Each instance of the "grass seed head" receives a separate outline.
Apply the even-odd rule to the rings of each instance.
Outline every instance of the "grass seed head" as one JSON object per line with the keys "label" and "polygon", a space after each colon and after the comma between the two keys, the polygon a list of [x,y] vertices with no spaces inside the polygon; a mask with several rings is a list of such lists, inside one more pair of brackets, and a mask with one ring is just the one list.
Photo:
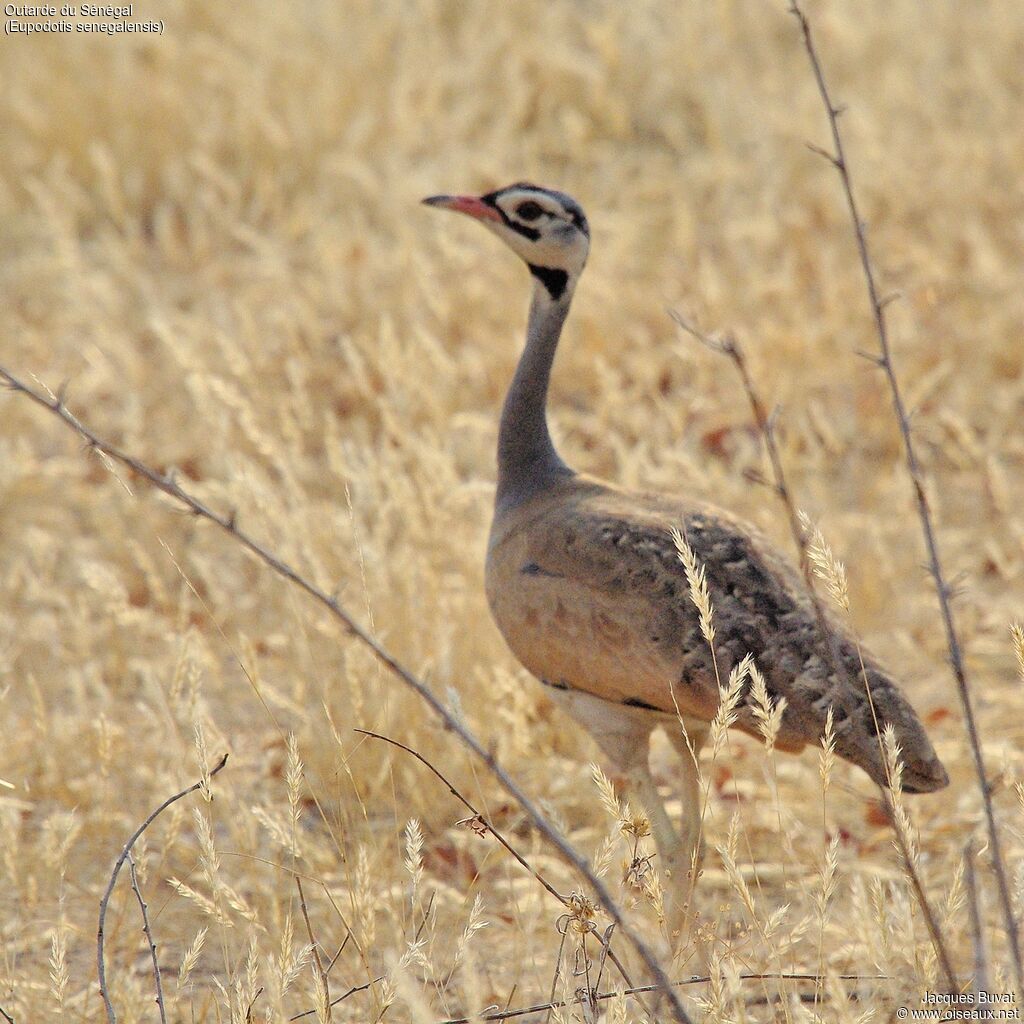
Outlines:
{"label": "grass seed head", "polygon": [[186,986],[192,973],[198,964],[205,944],[208,928],[204,926],[199,929],[192,942],[186,949],[180,962],[176,986],[180,989]]}
{"label": "grass seed head", "polygon": [[1017,661],[1018,671],[1022,682],[1024,682],[1024,626],[1020,623],[1015,623],[1011,625],[1011,637]]}
{"label": "grass seed head", "polygon": [[834,718],[833,709],[830,704],[826,713],[825,724],[821,740],[822,745],[819,754],[819,773],[823,794],[827,794],[830,785],[835,763],[835,748],[836,740],[834,728]]}
{"label": "grass seed head", "polygon": [[807,552],[814,574],[824,582],[830,595],[839,607],[848,613],[850,609],[849,589],[844,564],[836,558],[820,529],[815,525],[805,513],[801,511],[799,516],[802,527],[809,538]]}
{"label": "grass seed head", "polygon": [[773,700],[769,695],[765,679],[752,659],[749,666],[751,682],[751,706],[758,729],[765,743],[766,748],[770,753],[774,748],[787,704],[786,698],[780,695]]}
{"label": "grass seed head", "polygon": [[715,643],[715,631],[713,623],[713,610],[706,578],[705,567],[699,562],[695,553],[678,529],[674,527],[671,532],[672,539],[684,568],[689,587],[691,600],[697,609],[702,634],[709,646],[713,648]]}

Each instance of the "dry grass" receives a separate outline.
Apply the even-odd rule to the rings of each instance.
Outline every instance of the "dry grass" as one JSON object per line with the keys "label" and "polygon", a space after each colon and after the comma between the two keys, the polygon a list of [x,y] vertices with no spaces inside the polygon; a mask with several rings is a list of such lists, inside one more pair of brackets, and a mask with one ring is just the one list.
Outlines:
{"label": "dry grass", "polygon": [[[819,100],[785,4],[351,2],[294,7],[167,3],[165,37],[5,41],[0,162],[0,361],[54,385],[69,379],[71,408],[98,430],[185,480],[345,601],[461,712],[585,852],[602,861],[637,921],[657,932],[637,824],[622,833],[590,775],[594,751],[515,665],[487,616],[481,580],[498,406],[520,346],[528,285],[516,261],[473,227],[419,210],[420,195],[529,178],[571,191],[588,209],[595,244],[553,380],[554,427],[570,462],[626,484],[713,496],[789,543],[782,510],[744,472],[765,469],[744,397],[724,361],[681,337],[662,310],[671,302],[705,324],[737,328],[762,391],[784,407],[778,437],[792,490],[846,570],[851,614],[864,638],[904,677],[954,780],[942,796],[905,800],[917,863],[964,981],[976,960],[961,859],[982,818],[895,427],[879,372],[853,353],[873,343],[849,228],[832,173],[802,143],[826,139]],[[122,843],[150,810],[231,749],[208,804],[197,795],[166,812],[135,851],[172,1020],[282,1020],[324,999],[291,871],[301,872],[312,931],[323,950],[331,997],[383,977],[334,1008],[334,1020],[396,1020],[430,1021],[572,993],[576,930],[557,931],[561,909],[498,845],[459,822],[465,811],[415,759],[352,732],[357,726],[397,737],[439,765],[562,892],[575,884],[489,781],[330,620],[216,534],[81,451],[25,401],[0,402],[0,716],[0,859],[0,1006],[17,1020],[100,1020],[94,961],[96,907]],[[1017,899],[1022,897],[1024,704],[1010,624],[1021,619],[1024,566],[1024,354],[1020,292],[1023,8],[898,2],[810,5],[855,165],[885,288],[905,293],[892,315],[897,366],[909,394],[948,566],[963,582],[958,608]],[[844,764],[794,758],[731,734],[709,773],[705,873],[696,894],[717,975],[698,995],[710,1020],[881,1017],[936,984],[936,961],[868,780]],[[135,897],[124,878],[108,912],[108,970],[120,1021],[155,1020],[152,973]],[[976,858],[989,988],[1003,988],[1008,964],[985,853]],[[738,980],[741,972],[829,973],[818,986]],[[757,1006],[781,989],[816,994],[818,1003]],[[637,1019],[637,1003],[610,1001],[609,1020]],[[888,981],[838,982],[841,973],[886,974]],[[674,760],[659,747],[660,776],[671,785]]]}

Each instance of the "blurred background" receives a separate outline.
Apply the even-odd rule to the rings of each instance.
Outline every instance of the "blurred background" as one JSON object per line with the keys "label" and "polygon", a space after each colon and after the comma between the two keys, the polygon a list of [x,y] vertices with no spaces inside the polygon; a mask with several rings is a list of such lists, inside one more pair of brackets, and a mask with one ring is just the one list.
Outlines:
{"label": "blurred background", "polygon": [[[963,852],[981,814],[898,435],[881,373],[856,353],[877,346],[837,175],[804,143],[826,144],[828,126],[787,3],[391,0],[238,5],[142,0],[133,17],[164,19],[163,35],[6,37],[0,55],[0,363],[55,389],[67,381],[70,409],[101,434],[183,481],[338,597],[459,711],[607,877],[653,935],[657,916],[621,871],[630,851],[590,778],[595,751],[517,666],[490,622],[481,586],[498,410],[522,342],[529,286],[519,262],[477,228],[419,207],[424,194],[487,190],[522,178],[572,193],[588,211],[593,247],[554,372],[551,424],[567,462],[632,487],[699,495],[736,510],[788,546],[782,509],[756,477],[767,470],[745,397],[729,363],[678,333],[665,308],[740,336],[766,403],[779,407],[779,438],[794,495],[848,566],[857,630],[905,683],[954,779],[947,794],[908,802],[920,835],[920,869],[963,971],[974,957],[963,886]],[[456,824],[466,813],[417,762],[352,730],[374,728],[418,749],[479,803],[563,892],[575,885],[485,775],[335,624],[220,535],[98,459],[23,398],[0,398],[0,779],[0,1006],[17,1019],[99,1020],[94,914],[115,857],[139,820],[228,749],[212,804],[193,797],[158,821],[137,853],[176,1020],[281,1019],[314,1006],[313,980],[291,869],[307,875],[310,916],[330,956],[351,936],[332,973],[332,992],[372,982],[334,1009],[335,1020],[432,1020],[548,998],[559,955],[558,906],[493,843]],[[891,308],[893,347],[915,424],[971,674],[1018,898],[1024,887],[1020,778],[1024,706],[1008,625],[1024,614],[1024,407],[1021,264],[1024,247],[1024,9],[1015,3],[807,3],[834,95],[884,291],[902,295]],[[885,974],[889,980],[825,985],[817,1014],[887,1013],[934,982],[935,962],[871,784],[840,765],[824,798],[815,753],[770,760],[756,743],[737,737],[709,770],[708,859],[698,899],[729,979],[741,970]],[[122,1021],[153,1019],[153,987],[132,894],[124,882],[110,907],[108,971]],[[774,1019],[776,989],[730,981],[707,1007],[708,1019]],[[979,867],[992,986],[1006,966],[991,879]],[[655,751],[659,779],[672,788],[672,757]],[[754,896],[751,912],[728,865],[732,857]],[[811,1013],[783,986],[787,1017]],[[836,892],[816,902],[832,869]]]}

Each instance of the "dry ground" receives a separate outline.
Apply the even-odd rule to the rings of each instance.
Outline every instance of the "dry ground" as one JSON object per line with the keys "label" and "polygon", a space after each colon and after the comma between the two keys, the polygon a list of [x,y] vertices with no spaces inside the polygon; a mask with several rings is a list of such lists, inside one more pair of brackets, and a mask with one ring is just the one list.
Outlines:
{"label": "dry ground", "polygon": [[[418,207],[421,195],[533,179],[574,193],[593,223],[593,252],[555,372],[553,426],[571,463],[633,486],[702,494],[739,511],[788,544],[779,505],[747,472],[765,468],[745,400],[728,363],[679,336],[663,310],[674,303],[708,326],[739,330],[764,393],[782,408],[782,449],[796,495],[848,565],[856,625],[904,680],[953,776],[948,792],[908,801],[920,838],[919,867],[963,979],[974,963],[962,868],[964,846],[980,836],[980,807],[894,423],[880,374],[854,352],[875,345],[836,176],[804,146],[827,131],[795,25],[782,0],[657,3],[388,0],[236,5],[168,0],[165,36],[3,40],[0,362],[54,386],[68,380],[72,410],[100,431],[187,482],[340,597],[460,712],[589,857],[604,854],[608,880],[652,937],[659,926],[646,900],[620,879],[629,850],[590,776],[595,751],[515,664],[488,618],[481,583],[498,405],[520,347],[528,287],[520,265],[479,229]],[[423,1022],[547,998],[559,953],[559,906],[495,844],[457,823],[467,813],[420,764],[352,730],[371,727],[410,744],[443,769],[562,891],[576,885],[484,772],[323,613],[220,536],[132,479],[116,476],[40,410],[13,395],[0,399],[0,779],[0,1006],[18,1021],[102,1019],[94,962],[97,903],[122,842],[154,805],[199,776],[198,733],[210,759],[232,752],[209,803],[194,795],[158,820],[137,852],[174,1021],[277,1020],[314,1006],[314,980],[292,870],[304,873],[312,929],[330,956],[351,935],[330,974],[332,995],[383,977],[335,1008],[335,1020],[408,1020]],[[957,605],[1018,903],[1021,899],[1024,703],[1008,627],[1024,610],[1024,356],[1021,291],[1024,5],[831,1],[810,6],[837,95],[885,287],[904,293],[892,313],[897,361],[913,407],[948,565],[963,587]],[[866,777],[839,764],[824,796],[815,755],[769,759],[755,742],[735,737],[709,771],[708,856],[699,899],[725,980],[693,992],[710,1002],[707,1019],[882,1019],[936,984],[935,958]],[[120,1021],[154,1021],[153,987],[136,905],[125,878],[111,903],[108,966]],[[978,867],[990,989],[1005,989],[1006,955],[985,858]],[[736,981],[739,971],[883,974],[887,979],[825,983],[818,1006],[792,998],[816,986]],[[570,934],[556,993],[578,987]],[[183,975],[182,956],[205,928],[204,948]],[[658,774],[671,788],[674,762],[658,748]],[[640,1018],[632,1000],[613,1009],[617,1020]]]}

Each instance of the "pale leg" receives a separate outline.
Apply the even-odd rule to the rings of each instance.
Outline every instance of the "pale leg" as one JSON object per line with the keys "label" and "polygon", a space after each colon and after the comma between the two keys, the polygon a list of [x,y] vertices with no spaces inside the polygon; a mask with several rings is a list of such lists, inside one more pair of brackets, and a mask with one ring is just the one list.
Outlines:
{"label": "pale leg", "polygon": [[662,952],[671,957],[675,953],[678,935],[688,933],[679,915],[689,893],[687,868],[682,861],[680,837],[665,808],[649,768],[649,737],[654,724],[649,719],[639,720],[631,730],[594,736],[627,788],[630,799],[638,802],[646,815],[657,852],[654,867],[660,879],[664,900],[665,926],[669,946]]}
{"label": "pale leg", "polygon": [[[554,691],[551,695],[569,714],[585,726],[646,812],[658,854],[657,865],[665,884],[666,927],[673,952],[692,935],[692,889],[696,875],[693,869],[700,843],[701,817],[700,783],[696,757],[707,736],[707,726],[703,723],[689,727],[692,754],[676,720],[646,710],[613,703],[578,691]],[[656,725],[663,725],[682,756],[682,836],[671,822],[650,772],[649,763],[649,737]]]}
{"label": "pale leg", "polygon": [[[708,726],[704,723],[687,722],[685,735],[679,721],[665,724],[665,731],[680,757],[681,765],[681,794],[682,811],[679,840],[674,859],[671,865],[673,905],[667,916],[673,947],[678,951],[690,939],[695,940],[696,913],[693,909],[694,893],[703,853],[703,805],[699,764],[699,754],[708,737]],[[702,943],[696,942],[698,961],[702,966],[706,966]]]}
{"label": "pale leg", "polygon": [[679,723],[665,724],[665,731],[677,751],[682,762],[681,794],[682,806],[682,816],[680,832],[680,851],[687,871],[699,868],[703,852],[702,818],[703,814],[701,783],[699,767],[699,754],[707,740],[709,729],[705,723],[687,723],[685,736]]}

